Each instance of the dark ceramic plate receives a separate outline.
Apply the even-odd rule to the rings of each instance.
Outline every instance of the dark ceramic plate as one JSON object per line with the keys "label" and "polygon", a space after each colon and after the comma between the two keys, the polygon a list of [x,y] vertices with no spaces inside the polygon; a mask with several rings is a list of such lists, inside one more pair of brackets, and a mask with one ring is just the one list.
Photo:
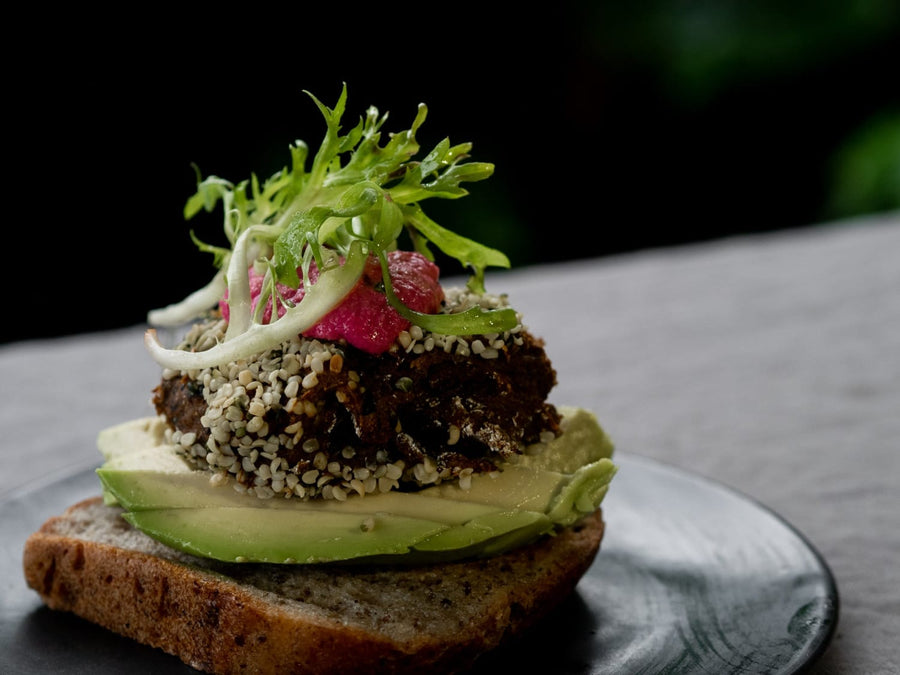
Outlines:
{"label": "dark ceramic plate", "polygon": [[[615,459],[620,468],[604,504],[607,532],[597,560],[569,599],[525,641],[485,657],[477,672],[545,672],[557,674],[646,673],[778,673],[800,673],[822,654],[834,633],[838,615],[838,589],[824,560],[795,529],[765,507],[719,484],[646,458],[619,452]],[[174,658],[120,637],[77,618],[46,609],[22,581],[21,554],[25,538],[45,520],[76,501],[99,491],[96,475],[88,468],[42,489],[21,493],[0,502],[0,541],[4,542],[0,567],[0,672],[5,673],[183,673],[195,672]]]}

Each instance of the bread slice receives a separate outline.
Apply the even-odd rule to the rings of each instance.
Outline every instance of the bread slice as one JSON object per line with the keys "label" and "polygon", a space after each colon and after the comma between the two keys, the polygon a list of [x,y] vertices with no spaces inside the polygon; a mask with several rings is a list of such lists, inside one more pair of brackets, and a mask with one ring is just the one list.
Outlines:
{"label": "bread slice", "polygon": [[194,557],[166,547],[126,524],[118,508],[105,506],[99,497],[77,503],[60,515],[51,518],[25,542],[23,562],[26,581],[51,609],[69,611],[110,630],[174,655],[193,668],[211,673],[453,673],[469,668],[480,655],[520,635],[557,606],[573,589],[595,559],[605,528],[599,509],[576,526],[496,558],[435,565],[379,567],[356,565],[296,566],[224,563]]}

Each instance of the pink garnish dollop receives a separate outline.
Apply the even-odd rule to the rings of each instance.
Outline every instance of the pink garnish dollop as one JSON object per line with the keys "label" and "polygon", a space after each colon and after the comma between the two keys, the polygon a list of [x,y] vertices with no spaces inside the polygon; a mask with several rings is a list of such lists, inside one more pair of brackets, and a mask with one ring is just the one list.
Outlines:
{"label": "pink garnish dollop", "polygon": [[[372,354],[381,353],[389,349],[401,332],[410,326],[410,322],[401,316],[390,306],[384,293],[374,288],[382,279],[381,268],[376,258],[370,255],[362,276],[354,288],[341,303],[302,335],[332,341],[344,339],[351,345]],[[392,251],[387,254],[390,277],[395,294],[408,307],[418,312],[432,314],[440,311],[444,295],[439,279],[439,268],[419,253],[408,251]],[[251,268],[249,276],[252,306],[255,311],[264,277]],[[279,291],[285,299],[297,304],[303,299],[305,292],[302,282],[297,290],[278,283]],[[219,304],[223,317],[228,320],[227,292]],[[272,302],[269,298],[263,314],[263,321],[267,323],[271,318]],[[318,278],[319,272],[314,262],[310,268],[309,277],[314,284]],[[287,309],[279,302],[278,317],[282,316]]]}

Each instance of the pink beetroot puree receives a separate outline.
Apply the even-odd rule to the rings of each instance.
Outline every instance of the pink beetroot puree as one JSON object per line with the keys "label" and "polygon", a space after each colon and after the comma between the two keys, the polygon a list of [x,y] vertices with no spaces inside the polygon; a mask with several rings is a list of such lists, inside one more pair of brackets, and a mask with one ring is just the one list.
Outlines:
{"label": "pink beetroot puree", "polygon": [[[389,304],[385,295],[374,287],[382,280],[381,268],[377,260],[370,255],[360,281],[341,303],[302,335],[309,337],[333,341],[343,338],[351,345],[372,354],[384,352],[391,346],[401,332],[409,327],[409,321],[400,316]],[[439,268],[419,253],[407,251],[393,251],[388,254],[388,266],[394,292],[405,305],[416,311],[424,313],[437,313],[445,296],[438,280]],[[249,276],[252,305],[255,310],[262,286],[263,276],[251,269]],[[297,290],[278,283],[279,292],[288,300],[298,304],[306,294],[302,282]],[[220,304],[223,317],[228,320],[227,292]],[[310,269],[310,277],[313,283],[318,279],[318,270],[314,262]],[[268,322],[271,317],[271,298],[264,311],[263,321]],[[282,316],[286,309],[279,303],[278,315]]]}

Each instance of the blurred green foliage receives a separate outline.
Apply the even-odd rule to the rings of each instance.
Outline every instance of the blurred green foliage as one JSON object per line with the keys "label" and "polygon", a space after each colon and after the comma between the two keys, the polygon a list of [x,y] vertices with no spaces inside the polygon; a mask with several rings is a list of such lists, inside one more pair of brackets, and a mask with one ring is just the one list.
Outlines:
{"label": "blurred green foliage", "polygon": [[742,87],[771,78],[800,77],[823,64],[843,57],[871,45],[896,38],[900,4],[892,0],[758,0],[749,3],[736,0],[704,0],[693,2],[678,0],[648,0],[640,3],[596,3],[591,22],[592,42],[603,58],[631,60],[656,71],[671,100],[687,107],[698,108],[708,104],[734,87]]}
{"label": "blurred green foliage", "polygon": [[852,133],[834,155],[831,167],[832,178],[826,213],[831,218],[842,218],[862,213],[900,210],[900,111],[887,111],[868,120]]}
{"label": "blurred green foliage", "polygon": [[[734,0],[650,0],[638,3],[595,3],[587,12],[584,35],[593,60],[609,73],[608,79],[630,80],[653,93],[636,93],[636,98],[656,105],[659,119],[669,115],[679,118],[671,129],[684,128],[695,134],[697,147],[719,143],[734,147],[733,163],[719,168],[731,172],[742,162],[756,162],[760,171],[778,172],[779,165],[793,164],[777,182],[793,181],[794,200],[773,186],[758,196],[789,215],[776,226],[791,226],[900,208],[900,3],[890,0],[757,0],[751,3]],[[753,152],[760,145],[768,147],[770,164]],[[753,137],[753,142],[741,146],[741,136]]]}

